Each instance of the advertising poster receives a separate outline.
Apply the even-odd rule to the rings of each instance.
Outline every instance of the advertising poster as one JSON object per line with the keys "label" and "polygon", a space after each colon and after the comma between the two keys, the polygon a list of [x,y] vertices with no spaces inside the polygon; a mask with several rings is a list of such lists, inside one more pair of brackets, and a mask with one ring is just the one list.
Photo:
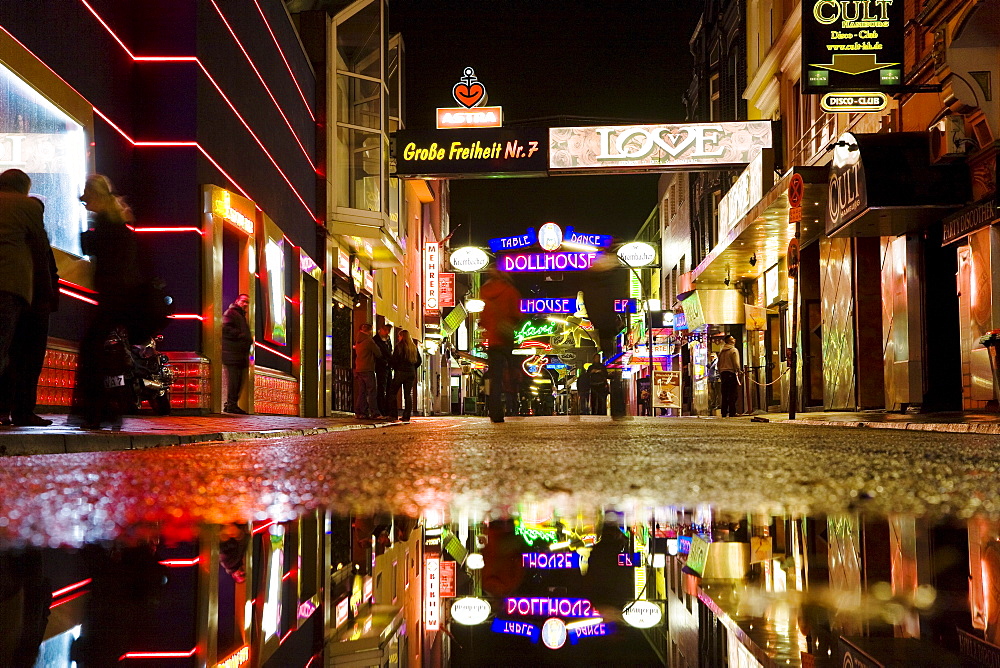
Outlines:
{"label": "advertising poster", "polygon": [[667,408],[680,409],[682,397],[681,386],[681,375],[679,371],[653,370],[653,376],[654,387],[653,396],[653,408]]}

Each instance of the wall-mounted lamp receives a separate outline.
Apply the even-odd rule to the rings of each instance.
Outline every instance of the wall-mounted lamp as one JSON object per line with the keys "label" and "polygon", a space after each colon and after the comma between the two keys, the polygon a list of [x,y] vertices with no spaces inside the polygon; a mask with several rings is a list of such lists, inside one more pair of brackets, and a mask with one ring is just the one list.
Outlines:
{"label": "wall-mounted lamp", "polygon": [[750,259],[749,258],[749,263],[751,266],[755,266],[757,262],[757,259],[755,251],[754,253]]}

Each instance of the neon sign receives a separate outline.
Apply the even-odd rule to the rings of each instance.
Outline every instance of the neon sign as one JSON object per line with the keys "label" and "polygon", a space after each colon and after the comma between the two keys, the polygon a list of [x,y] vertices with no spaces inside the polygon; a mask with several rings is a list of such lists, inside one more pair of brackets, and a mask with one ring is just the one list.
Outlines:
{"label": "neon sign", "polygon": [[608,622],[603,622],[595,624],[592,623],[581,626],[575,626],[571,623],[566,625],[569,633],[569,638],[570,644],[575,645],[581,638],[592,637],[601,637],[613,634],[616,628],[614,623]]}
{"label": "neon sign", "polygon": [[254,235],[254,221],[246,215],[235,209],[232,205],[231,192],[221,189],[217,189],[218,197],[213,198],[212,209],[214,214],[220,217],[245,233],[249,235]]}
{"label": "neon sign", "polygon": [[579,569],[580,561],[580,555],[576,552],[546,553],[545,552],[537,553],[522,553],[522,565],[524,568],[545,569]]}
{"label": "neon sign", "polygon": [[505,610],[508,615],[515,614],[524,616],[563,617],[583,618],[592,617],[599,617],[600,613],[594,608],[589,600],[581,598],[530,597],[514,597],[505,599]]}
{"label": "neon sign", "polygon": [[567,632],[566,625],[561,619],[555,618],[550,618],[543,623],[541,631],[541,637],[544,645],[553,650],[561,648],[565,643],[567,639]]}
{"label": "neon sign", "polygon": [[463,127],[467,128],[498,127],[502,126],[502,108],[497,106],[493,107],[487,107],[488,96],[485,86],[478,80],[472,67],[466,67],[463,71],[463,75],[452,89],[452,95],[459,107],[455,108],[437,108],[437,129]]}
{"label": "neon sign", "polygon": [[435,631],[440,629],[440,560],[436,557],[427,557],[425,563],[425,629]]}
{"label": "neon sign", "polygon": [[520,312],[528,314],[573,314],[578,310],[578,306],[576,298],[536,298],[532,299],[520,299]]}
{"label": "neon sign", "polygon": [[538,529],[527,527],[523,524],[519,522],[515,526],[515,534],[521,536],[528,544],[532,544],[537,540],[542,540],[548,542],[553,542],[557,540],[557,535],[555,529]]}
{"label": "neon sign", "polygon": [[519,329],[514,332],[514,342],[518,345],[529,339],[541,336],[551,336],[556,333],[556,323],[546,322],[537,324],[529,320],[524,322]]}
{"label": "neon sign", "polygon": [[618,566],[629,567],[638,567],[643,565],[642,553],[621,553],[617,555],[617,560]]}
{"label": "neon sign", "polygon": [[426,295],[425,300],[425,312],[436,312],[440,309],[439,296],[440,245],[436,242],[427,242],[425,245],[425,277]]}
{"label": "neon sign", "polygon": [[520,636],[528,638],[532,643],[536,643],[540,636],[540,628],[536,625],[525,622],[506,620],[495,618],[490,626],[493,632]]}
{"label": "neon sign", "polygon": [[488,243],[490,250],[494,252],[505,250],[514,250],[527,247],[535,244],[537,240],[535,228],[529,228],[525,234],[508,237],[503,237],[490,239]]}
{"label": "neon sign", "polygon": [[600,254],[596,252],[556,252],[554,253],[524,253],[503,255],[499,259],[499,267],[502,271],[511,272],[540,272],[586,270],[591,268],[594,262]]}
{"label": "neon sign", "polygon": [[567,226],[565,231],[564,242],[569,242],[575,244],[579,244],[591,246],[599,248],[606,248],[611,246],[614,238],[610,235],[587,234],[575,232],[573,226]]}
{"label": "neon sign", "polygon": [[636,313],[638,309],[637,308],[638,303],[636,299],[633,298],[629,299],[620,299],[614,301],[614,311],[617,313]]}

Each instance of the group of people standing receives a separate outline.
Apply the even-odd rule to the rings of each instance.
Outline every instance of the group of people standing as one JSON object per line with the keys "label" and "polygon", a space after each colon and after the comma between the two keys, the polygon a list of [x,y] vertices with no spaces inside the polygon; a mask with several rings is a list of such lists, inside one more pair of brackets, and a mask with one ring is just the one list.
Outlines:
{"label": "group of people standing", "polygon": [[[86,429],[100,429],[104,423],[120,430],[125,410],[123,388],[108,385],[108,378],[122,378],[110,371],[106,342],[113,337],[125,350],[131,343],[149,339],[166,322],[162,304],[151,301],[155,281],[149,272],[151,261],[141,251],[134,231],[128,226],[134,219],[131,210],[106,176],[95,174],[87,178],[80,200],[91,215],[89,229],[81,233],[81,250],[89,258],[97,304],[80,345],[70,422]],[[56,262],[44,224],[44,206],[41,200],[30,195],[31,179],[23,170],[11,169],[0,174],[0,425],[47,426],[52,422],[35,414],[38,380],[45,362],[50,314],[57,309],[60,289]]]}
{"label": "group of people standing", "polygon": [[354,349],[354,365],[355,417],[360,420],[375,419],[399,420],[397,398],[402,390],[403,406],[402,422],[409,422],[413,412],[413,401],[417,370],[423,362],[418,349],[407,329],[399,330],[394,344],[391,338],[391,326],[384,324],[379,326],[377,336],[373,336],[372,324],[365,323],[360,327]]}

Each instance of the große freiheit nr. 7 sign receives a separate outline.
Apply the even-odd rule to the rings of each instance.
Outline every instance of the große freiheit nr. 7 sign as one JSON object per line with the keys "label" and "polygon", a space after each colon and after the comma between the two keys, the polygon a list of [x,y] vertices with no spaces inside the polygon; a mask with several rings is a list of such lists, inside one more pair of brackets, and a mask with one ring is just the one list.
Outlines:
{"label": "gro\u00dfe freiheit nr. 7 sign", "polygon": [[802,93],[807,94],[821,94],[839,91],[891,91],[902,86],[904,46],[904,0],[803,0],[802,5]]}

